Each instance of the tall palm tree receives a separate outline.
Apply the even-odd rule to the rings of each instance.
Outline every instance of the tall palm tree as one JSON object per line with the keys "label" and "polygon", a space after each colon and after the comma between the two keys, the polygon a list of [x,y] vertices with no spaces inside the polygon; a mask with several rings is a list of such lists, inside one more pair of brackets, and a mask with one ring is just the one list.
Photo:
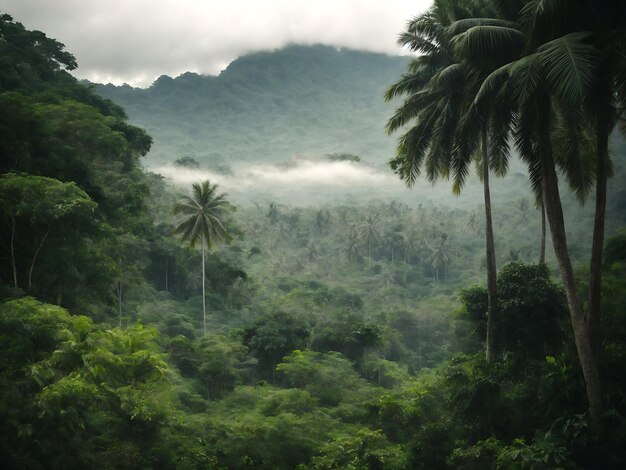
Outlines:
{"label": "tall palm tree", "polygon": [[479,156],[479,175],[483,183],[485,207],[485,226],[488,296],[486,356],[490,360],[495,358],[494,337],[496,306],[496,261],[489,178],[490,168],[502,176],[506,171],[508,160],[508,132],[512,118],[510,111],[506,106],[494,107],[483,114],[470,114],[472,100],[485,76],[495,68],[504,63],[521,47],[522,41],[517,35],[503,34],[502,28],[491,21],[483,21],[479,27],[489,30],[491,43],[495,45],[504,40],[513,50],[505,54],[491,54],[487,56],[468,55],[476,36],[470,28],[483,16],[494,12],[487,2],[473,2],[446,0],[436,0],[432,8],[410,22],[406,32],[401,35],[399,43],[421,53],[410,65],[409,73],[386,91],[386,100],[401,95],[409,95],[387,124],[387,131],[391,133],[410,123],[412,127],[400,138],[396,157],[390,162],[392,168],[411,187],[424,166],[427,179],[432,182],[440,178],[454,177],[453,192],[459,194],[474,159]]}
{"label": "tall palm tree", "polygon": [[358,233],[356,229],[352,227],[349,232],[346,241],[345,241],[342,249],[348,260],[348,262],[352,264],[357,262],[361,257],[361,252],[360,245],[361,241]]}
{"label": "tall palm tree", "polygon": [[206,335],[205,251],[212,248],[213,244],[223,241],[229,241],[231,238],[225,226],[225,221],[229,205],[226,199],[226,194],[217,194],[217,185],[213,185],[206,179],[199,184],[192,184],[192,196],[183,196],[173,209],[173,214],[182,216],[174,232],[182,235],[182,239],[189,242],[192,250],[199,241],[201,246],[202,258],[202,286],[203,308],[203,320],[204,334]]}
{"label": "tall palm tree", "polygon": [[[535,43],[534,55],[538,57],[546,77],[546,88],[563,112],[567,140],[575,142],[581,121],[595,138],[595,169],[583,173],[590,186],[595,178],[595,214],[590,266],[588,309],[586,316],[576,292],[576,282],[565,260],[557,255],[569,298],[572,297],[570,308],[576,344],[586,384],[592,421],[597,430],[603,404],[597,357],[599,346],[598,329],[600,317],[601,276],[606,206],[606,193],[610,164],[608,149],[608,138],[615,126],[626,102],[626,17],[622,3],[614,0],[577,0],[564,4],[555,0],[549,0],[548,9],[538,8],[530,1],[524,11],[528,20],[530,36]],[[580,155],[575,147],[566,158],[565,163],[578,163]],[[571,116],[583,118],[572,122]],[[565,258],[567,246],[561,248]],[[553,223],[548,212],[551,230]]]}
{"label": "tall palm tree", "polygon": [[[442,234],[439,240],[439,245],[435,248],[431,248],[432,253],[428,259],[430,264],[432,274],[436,282],[445,281],[447,277],[447,270],[448,264],[451,258],[446,246],[448,238],[446,234]],[[443,273],[443,276],[440,274]]]}
{"label": "tall palm tree", "polygon": [[[532,185],[545,207],[556,255],[565,286],[577,349],[585,380],[592,420],[597,427],[602,406],[602,398],[596,353],[597,340],[595,331],[599,320],[602,253],[606,199],[606,185],[610,163],[608,155],[608,136],[614,126],[626,100],[626,19],[622,3],[612,0],[576,0],[568,2],[557,0],[532,0],[521,2],[519,23],[508,30],[526,35],[526,48],[519,58],[493,72],[484,82],[475,104],[512,86],[517,110],[516,143],[522,157],[527,161]],[[578,292],[567,244],[556,170],[557,165],[582,200],[595,181],[596,205],[590,272],[589,309],[586,316]],[[586,131],[595,134],[595,170],[580,148]],[[486,42],[477,41],[476,54],[489,53],[481,45]]]}
{"label": "tall palm tree", "polygon": [[358,234],[360,239],[368,246],[368,268],[371,267],[372,254],[373,244],[380,242],[381,236],[376,226],[377,224],[377,217],[368,216],[366,222],[359,226]]}

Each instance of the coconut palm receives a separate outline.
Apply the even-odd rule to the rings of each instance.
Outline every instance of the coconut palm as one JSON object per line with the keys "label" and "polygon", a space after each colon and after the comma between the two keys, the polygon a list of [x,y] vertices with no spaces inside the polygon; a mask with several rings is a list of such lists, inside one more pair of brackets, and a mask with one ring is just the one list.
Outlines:
{"label": "coconut palm", "polygon": [[[508,160],[508,137],[513,116],[506,100],[480,114],[470,106],[484,78],[493,70],[517,55],[523,46],[522,35],[508,34],[498,21],[482,19],[482,16],[496,13],[486,2],[436,1],[432,8],[412,21],[398,42],[422,54],[411,62],[409,73],[387,91],[386,100],[401,95],[409,95],[387,124],[389,134],[410,123],[412,127],[400,138],[396,158],[391,161],[391,166],[409,186],[413,185],[424,166],[427,179],[432,182],[442,177],[454,176],[453,192],[459,194],[474,160],[478,157],[479,175],[483,183],[485,207],[485,237],[486,241],[488,298],[486,356],[491,361],[494,357],[494,319],[496,302],[496,262],[489,179],[490,168],[502,176],[506,171]],[[478,25],[488,32],[494,53],[481,56],[472,53],[476,36],[472,27]],[[511,48],[504,54],[497,47],[503,40]]]}
{"label": "coconut palm", "polygon": [[[623,13],[623,3],[610,0],[577,0],[566,5],[550,0],[547,9],[537,9],[532,1],[524,9],[533,48],[531,56],[536,56],[545,74],[546,89],[562,112],[565,133],[569,142],[576,141],[581,129],[581,121],[595,138],[595,172],[586,168],[582,176],[590,186],[595,178],[595,215],[590,267],[588,310],[586,316],[576,290],[576,281],[569,262],[567,247],[561,226],[560,213],[550,215],[550,201],[546,201],[551,232],[556,221],[560,246],[554,246],[566,289],[576,344],[586,384],[592,421],[597,429],[602,408],[602,395],[597,360],[598,339],[597,334],[600,312],[601,275],[606,205],[606,188],[609,171],[608,138],[616,123],[626,101],[626,19]],[[577,165],[581,161],[578,149],[570,145],[570,151],[565,156],[565,163]]]}
{"label": "coconut palm", "polygon": [[[532,186],[545,207],[556,255],[565,285],[576,345],[585,380],[592,420],[597,426],[602,405],[600,382],[594,347],[600,307],[600,281],[606,198],[606,185],[610,163],[608,156],[608,136],[616,123],[626,98],[626,57],[624,53],[626,33],[626,27],[622,4],[611,0],[562,2],[557,0],[524,1],[518,24],[508,30],[512,34],[526,34],[526,48],[519,58],[493,72],[484,82],[474,104],[492,101],[484,98],[501,94],[504,89],[512,90],[518,114],[515,141],[521,155],[528,163]],[[558,165],[579,197],[583,198],[596,180],[596,208],[591,259],[588,315],[583,311],[568,250],[556,171]],[[583,151],[585,133],[590,131],[595,137],[595,156],[595,170]],[[483,46],[485,41],[474,41],[475,54],[489,53]]]}
{"label": "coconut palm", "polygon": [[448,264],[451,258],[447,248],[447,242],[448,238],[447,234],[442,234],[439,239],[439,243],[436,248],[429,247],[432,252],[428,259],[434,279],[437,283],[442,280],[445,281],[447,277]]}
{"label": "coconut palm", "polygon": [[366,222],[358,227],[358,231],[359,239],[368,246],[368,269],[371,265],[373,244],[378,244],[381,239],[380,233],[377,228],[377,217],[368,216]]}
{"label": "coconut palm", "polygon": [[226,194],[217,194],[217,186],[206,180],[198,184],[192,184],[192,196],[183,196],[173,209],[173,214],[181,217],[174,232],[182,235],[182,239],[189,242],[189,246],[193,249],[197,243],[200,243],[202,256],[202,287],[203,309],[203,322],[204,334],[206,334],[205,251],[212,248],[215,243],[231,240],[231,238],[225,226],[225,221],[229,205],[226,199]]}
{"label": "coconut palm", "polygon": [[361,257],[361,241],[358,233],[356,229],[352,227],[349,232],[346,240],[343,246],[343,251],[350,264],[356,263]]}

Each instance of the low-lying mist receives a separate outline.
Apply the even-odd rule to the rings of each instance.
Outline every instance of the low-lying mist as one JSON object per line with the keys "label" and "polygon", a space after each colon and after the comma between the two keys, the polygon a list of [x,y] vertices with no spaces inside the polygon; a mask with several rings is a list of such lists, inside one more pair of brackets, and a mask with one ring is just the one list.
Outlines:
{"label": "low-lying mist", "polygon": [[[197,169],[172,165],[159,166],[151,169],[164,176],[183,193],[194,183],[207,179],[218,184],[221,192],[226,192],[230,201],[236,205],[243,206],[267,203],[271,201],[294,205],[309,205],[325,203],[351,204],[379,200],[395,199],[413,205],[432,202],[449,206],[466,206],[480,203],[482,196],[481,186],[475,178],[470,178],[461,198],[451,195],[451,182],[443,181],[433,185],[421,178],[411,190],[387,167],[380,168],[363,162],[337,161],[320,161],[303,159],[280,164],[239,165],[232,168],[220,169],[201,168]],[[527,178],[522,173],[517,173],[504,181],[494,182],[495,193],[501,188],[501,196],[512,197],[511,177],[516,183]],[[518,198],[526,195],[518,192],[513,196]],[[514,185],[517,190],[523,187],[523,183]]]}

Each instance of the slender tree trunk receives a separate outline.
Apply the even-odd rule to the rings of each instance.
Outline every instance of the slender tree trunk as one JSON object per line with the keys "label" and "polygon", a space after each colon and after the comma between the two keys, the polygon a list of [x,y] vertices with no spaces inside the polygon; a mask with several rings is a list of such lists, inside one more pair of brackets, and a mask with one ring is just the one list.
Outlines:
{"label": "slender tree trunk", "polygon": [[118,295],[118,299],[119,319],[119,324],[120,330],[122,327],[122,283],[121,278],[118,282],[118,289],[117,287]]}
{"label": "slender tree trunk", "polygon": [[14,244],[15,236],[15,230],[16,222],[14,216],[11,219],[12,224],[11,225],[11,237],[10,244],[11,258],[13,275],[14,287],[18,289],[17,273]]}
{"label": "slender tree trunk", "polygon": [[203,311],[203,328],[204,334],[206,337],[206,305],[205,282],[205,243],[204,236],[203,234],[202,241],[202,289]]}
{"label": "slender tree trunk", "polygon": [[32,258],[29,270],[28,277],[28,284],[27,291],[31,289],[32,285],[32,275],[37,257],[47,238],[50,230],[48,229],[43,236],[41,241],[38,246]]}
{"label": "slender tree trunk", "polygon": [[168,292],[169,292],[168,287],[168,260],[166,257],[165,264],[165,291]]}
{"label": "slender tree trunk", "polygon": [[577,290],[576,280],[568,250],[562,209],[557,178],[550,146],[544,144],[542,149],[543,155],[543,178],[545,182],[545,198],[544,202],[550,229],[554,250],[565,287],[570,316],[573,329],[576,347],[584,378],[589,405],[590,416],[594,427],[598,431],[602,405],[601,384],[599,372],[588,329],[588,325]]}
{"label": "slender tree trunk", "polygon": [[541,211],[541,246],[539,249],[539,264],[546,264],[546,209],[544,206],[542,200],[540,209]]}
{"label": "slender tree trunk", "polygon": [[541,238],[540,251],[539,264],[545,264],[546,238],[547,233],[546,226],[545,198],[545,183],[542,177],[542,198],[540,206],[541,216]]}
{"label": "slender tree trunk", "polygon": [[482,170],[484,194],[485,216],[486,262],[487,260],[487,284],[488,300],[487,321],[486,344],[486,359],[492,362],[495,358],[495,327],[496,303],[496,260],[492,218],[489,177],[488,137],[486,125],[482,133]]}
{"label": "slender tree trunk", "polygon": [[601,283],[605,225],[608,170],[608,140],[609,134],[608,109],[599,111],[596,126],[596,184],[595,213],[593,237],[590,265],[589,297],[588,302],[588,327],[594,353],[598,360],[600,340],[601,298]]}

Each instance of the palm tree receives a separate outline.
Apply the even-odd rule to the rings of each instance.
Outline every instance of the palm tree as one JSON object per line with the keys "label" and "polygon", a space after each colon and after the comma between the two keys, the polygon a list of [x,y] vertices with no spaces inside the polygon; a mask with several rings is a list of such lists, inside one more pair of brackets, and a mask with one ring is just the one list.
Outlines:
{"label": "palm tree", "polygon": [[[430,264],[432,274],[436,282],[445,281],[447,277],[447,269],[450,257],[446,244],[448,239],[447,234],[442,234],[439,241],[437,248],[431,248],[432,253],[428,259]],[[441,276],[442,272],[444,276]]]}
{"label": "palm tree", "polygon": [[352,227],[345,242],[343,246],[343,250],[350,264],[356,263],[361,257],[360,243],[360,239],[358,233],[354,227]]}
{"label": "palm tree", "polygon": [[[494,340],[496,297],[496,262],[489,179],[490,167],[500,176],[506,172],[508,160],[508,134],[513,115],[506,106],[491,107],[485,114],[471,113],[471,103],[485,76],[495,68],[504,63],[521,47],[520,37],[504,34],[497,22],[481,20],[481,15],[492,13],[485,3],[435,1],[432,8],[409,23],[407,31],[401,35],[399,43],[421,53],[410,65],[410,73],[389,88],[385,96],[387,100],[400,95],[409,95],[387,124],[389,134],[410,123],[414,125],[400,138],[396,158],[390,162],[391,166],[409,186],[413,185],[424,166],[428,180],[433,182],[442,177],[454,176],[453,192],[459,194],[469,172],[469,167],[480,150],[479,171],[484,191],[488,297],[486,356],[490,361],[495,357]],[[477,23],[489,30],[490,40],[494,46],[504,40],[511,48],[512,52],[479,56],[472,54],[475,37],[471,27]]]}
{"label": "palm tree", "polygon": [[173,214],[182,216],[174,232],[182,235],[182,239],[189,242],[191,249],[200,241],[202,256],[202,286],[203,308],[203,320],[204,334],[206,335],[205,251],[205,249],[211,249],[214,243],[231,240],[225,225],[225,221],[229,204],[225,198],[227,194],[217,194],[217,185],[212,185],[206,180],[192,186],[192,196],[183,196],[173,209]]}
{"label": "palm tree", "polygon": [[[557,106],[563,110],[564,126],[568,140],[576,142],[583,124],[595,138],[595,169],[586,168],[582,176],[590,186],[595,177],[595,215],[590,265],[588,309],[586,316],[576,290],[576,282],[568,262],[567,246],[563,238],[557,256],[566,288],[576,344],[586,384],[592,421],[597,431],[602,407],[602,397],[597,355],[599,346],[598,329],[600,316],[601,275],[606,205],[606,189],[610,163],[608,152],[608,138],[616,123],[626,101],[626,57],[624,53],[626,38],[626,19],[623,13],[623,3],[610,0],[579,0],[565,4],[551,0],[546,10],[536,8],[530,3],[524,12],[530,23],[529,34],[534,43],[533,55],[537,56],[546,78],[546,88]],[[585,162],[577,148],[571,146],[564,163],[578,165],[579,161]],[[547,207],[551,231],[554,223],[547,203]],[[583,117],[582,124],[571,117]],[[558,212],[556,221],[560,225]],[[564,230],[558,238],[564,237]]]}
{"label": "palm tree", "polygon": [[[526,35],[526,48],[519,58],[493,72],[484,83],[474,103],[478,103],[485,97],[501,94],[504,88],[513,88],[518,117],[516,125],[516,143],[521,155],[528,163],[532,186],[545,207],[555,252],[565,285],[575,340],[587,390],[592,421],[597,430],[602,404],[602,399],[596,352],[600,304],[600,286],[608,169],[610,164],[608,154],[608,136],[615,125],[626,100],[626,58],[624,51],[626,27],[622,4],[611,0],[562,2],[557,0],[524,1],[518,24],[508,30]],[[590,189],[595,177],[596,207],[591,258],[588,315],[584,315],[568,250],[556,171],[556,165],[560,168],[581,200]],[[595,134],[595,170],[581,150],[585,131]],[[476,47],[476,54],[489,53],[484,48]]]}
{"label": "palm tree", "polygon": [[377,243],[381,240],[381,236],[376,226],[377,222],[377,217],[368,216],[366,222],[359,227],[359,237],[364,243],[368,245],[368,269],[371,265],[373,243]]}

